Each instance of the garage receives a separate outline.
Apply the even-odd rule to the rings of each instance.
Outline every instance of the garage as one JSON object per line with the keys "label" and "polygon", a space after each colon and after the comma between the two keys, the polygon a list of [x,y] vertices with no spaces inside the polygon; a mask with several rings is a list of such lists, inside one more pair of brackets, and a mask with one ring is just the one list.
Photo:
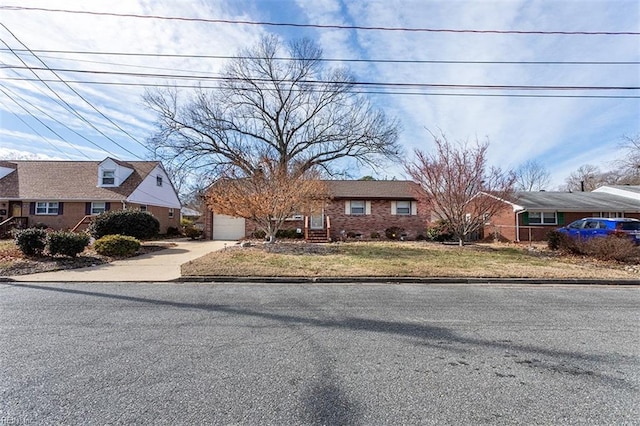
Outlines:
{"label": "garage", "polygon": [[245,235],[245,218],[238,218],[226,215],[214,214],[213,217],[213,240],[237,240],[243,238]]}

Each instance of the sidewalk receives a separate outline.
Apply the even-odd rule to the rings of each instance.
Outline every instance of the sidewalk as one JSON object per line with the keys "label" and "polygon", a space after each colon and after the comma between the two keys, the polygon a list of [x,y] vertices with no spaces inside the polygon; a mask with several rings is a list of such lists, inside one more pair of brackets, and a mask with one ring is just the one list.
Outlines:
{"label": "sidewalk", "polygon": [[116,281],[125,282],[129,281],[144,282],[172,281],[181,277],[180,266],[184,263],[202,256],[210,252],[222,249],[235,243],[231,241],[187,241],[176,241],[177,246],[131,258],[93,267],[46,272],[34,274],[15,276],[11,277],[13,281],[28,282],[97,282]]}

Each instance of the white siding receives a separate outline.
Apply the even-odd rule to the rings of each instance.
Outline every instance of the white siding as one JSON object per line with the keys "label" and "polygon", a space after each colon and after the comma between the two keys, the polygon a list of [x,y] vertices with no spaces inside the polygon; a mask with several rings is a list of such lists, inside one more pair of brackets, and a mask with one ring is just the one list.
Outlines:
{"label": "white siding", "polygon": [[[132,193],[126,201],[138,204],[158,206],[171,208],[180,209],[181,205],[176,193],[168,177],[162,167],[157,166],[141,183]],[[157,176],[161,176],[163,180],[163,186],[157,186],[156,181]]]}

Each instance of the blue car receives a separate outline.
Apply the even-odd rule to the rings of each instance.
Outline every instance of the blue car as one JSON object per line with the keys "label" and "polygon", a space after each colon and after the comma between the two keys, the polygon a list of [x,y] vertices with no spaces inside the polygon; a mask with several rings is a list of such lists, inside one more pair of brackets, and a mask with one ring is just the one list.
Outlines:
{"label": "blue car", "polygon": [[640,245],[640,220],[631,218],[597,218],[585,218],[575,221],[564,227],[558,229],[558,231],[573,238],[577,238],[588,239],[598,237],[603,237],[615,234],[626,234],[636,245]]}

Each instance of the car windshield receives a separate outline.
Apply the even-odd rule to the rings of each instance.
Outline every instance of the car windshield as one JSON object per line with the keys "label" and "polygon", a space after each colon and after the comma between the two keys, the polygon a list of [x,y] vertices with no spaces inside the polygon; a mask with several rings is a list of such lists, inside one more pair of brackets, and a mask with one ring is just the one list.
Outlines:
{"label": "car windshield", "polygon": [[620,222],[616,227],[616,229],[619,229],[629,231],[635,231],[640,230],[640,222]]}

